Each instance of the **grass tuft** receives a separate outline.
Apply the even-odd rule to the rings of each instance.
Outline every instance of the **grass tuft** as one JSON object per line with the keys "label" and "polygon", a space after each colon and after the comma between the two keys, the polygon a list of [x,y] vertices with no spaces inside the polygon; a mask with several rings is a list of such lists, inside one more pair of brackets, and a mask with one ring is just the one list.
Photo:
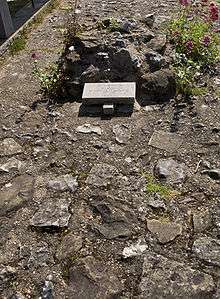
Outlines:
{"label": "grass tuft", "polygon": [[14,39],[12,43],[10,44],[9,49],[10,54],[14,56],[15,55],[25,48],[27,42],[27,38],[25,34],[22,35]]}
{"label": "grass tuft", "polygon": [[174,190],[168,186],[161,183],[155,180],[153,176],[144,174],[145,177],[147,182],[146,185],[146,192],[150,194],[157,194],[161,196],[161,197],[165,199],[169,199],[174,197],[180,194],[179,193],[179,192],[175,190]]}

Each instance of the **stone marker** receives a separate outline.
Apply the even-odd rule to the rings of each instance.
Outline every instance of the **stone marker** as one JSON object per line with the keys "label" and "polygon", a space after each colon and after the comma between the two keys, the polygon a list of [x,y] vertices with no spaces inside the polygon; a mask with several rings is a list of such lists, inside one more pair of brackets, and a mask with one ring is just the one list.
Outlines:
{"label": "stone marker", "polygon": [[0,38],[6,38],[10,36],[14,31],[14,29],[10,13],[7,1],[5,0],[0,0]]}
{"label": "stone marker", "polygon": [[134,82],[122,82],[118,83],[85,83],[82,99],[84,104],[89,105],[94,105],[92,104],[98,105],[98,104],[102,105],[107,104],[134,104],[134,102],[136,94],[136,83]]}

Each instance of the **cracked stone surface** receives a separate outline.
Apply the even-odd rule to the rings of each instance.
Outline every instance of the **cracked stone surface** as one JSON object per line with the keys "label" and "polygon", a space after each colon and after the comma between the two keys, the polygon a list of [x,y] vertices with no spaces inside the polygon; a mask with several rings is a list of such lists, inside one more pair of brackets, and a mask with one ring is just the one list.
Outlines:
{"label": "cracked stone surface", "polygon": [[[207,274],[191,268],[188,266],[178,262],[171,260],[159,255],[150,252],[145,255],[144,260],[143,270],[142,277],[140,285],[141,292],[140,298],[155,298],[159,299],[166,298],[212,298],[215,286],[213,278]],[[159,267],[159,269],[155,269],[156,263]]]}
{"label": "cracked stone surface", "polygon": [[118,171],[114,166],[106,164],[98,164],[94,166],[89,173],[87,180],[86,179],[87,184],[99,187],[104,186],[104,187],[110,184],[114,176],[117,175]]}
{"label": "cracked stone surface", "polygon": [[118,279],[111,268],[109,266],[107,271],[105,271],[105,265],[98,260],[97,260],[92,257],[86,257],[78,262],[77,264],[70,269],[70,278],[71,294],[70,292],[72,298],[101,298],[105,299],[120,296],[123,289],[123,286]]}
{"label": "cracked stone surface", "polygon": [[4,216],[5,215],[9,212],[15,211],[21,207],[24,202],[32,200],[34,189],[34,179],[32,176],[26,175],[16,177],[9,185],[6,185],[1,189],[0,194],[0,215]]}
{"label": "cracked stone surface", "polygon": [[149,141],[149,145],[166,151],[172,153],[178,151],[179,147],[180,148],[183,141],[182,141],[181,137],[174,133],[170,133],[161,131],[155,131],[151,137]]}
{"label": "cracked stone surface", "polygon": [[[220,102],[218,98],[219,78],[219,64],[211,78],[202,78],[207,90],[206,94],[198,96],[187,102],[174,98],[175,92],[174,75],[170,67],[173,55],[173,47],[166,40],[163,28],[179,8],[178,0],[117,0],[87,0],[78,2],[77,17],[82,28],[76,38],[70,41],[67,46],[63,44],[66,25],[73,17],[70,7],[74,5],[73,1],[60,0],[59,5],[39,24],[29,32],[25,49],[0,64],[0,264],[0,298],[6,299],[72,299],[107,299],[111,298],[130,299],[154,298],[163,299],[220,299],[219,269],[220,265],[220,209],[219,186]],[[102,107],[84,107],[81,103],[81,94],[84,82],[137,81],[137,95],[134,107],[123,105],[115,108],[115,115],[108,117],[102,115]],[[33,53],[37,54],[37,63],[41,69],[61,60],[69,75],[69,81],[62,85],[64,94],[51,101],[42,95],[38,78],[33,76]],[[100,21],[108,26],[112,19],[120,21],[117,31],[100,28]],[[172,190],[172,196],[166,197],[166,190]],[[151,192],[146,188],[150,181],[152,185]]]}
{"label": "cracked stone surface", "polygon": [[46,227],[55,228],[60,228],[67,227],[69,222],[70,216],[71,216],[68,209],[71,202],[71,200],[69,199],[58,199],[49,201],[51,202],[46,202],[42,204],[32,218],[30,224],[34,226],[35,227],[48,228]]}

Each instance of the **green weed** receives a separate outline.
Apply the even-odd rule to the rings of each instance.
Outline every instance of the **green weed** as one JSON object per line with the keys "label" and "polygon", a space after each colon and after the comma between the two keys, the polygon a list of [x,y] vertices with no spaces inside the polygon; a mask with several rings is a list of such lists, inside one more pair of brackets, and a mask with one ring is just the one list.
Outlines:
{"label": "green weed", "polygon": [[174,190],[168,186],[161,183],[155,180],[153,176],[144,174],[145,177],[147,182],[146,183],[146,192],[150,194],[157,194],[161,196],[163,198],[168,199],[176,196],[180,193],[178,191]]}
{"label": "green weed", "polygon": [[24,34],[22,34],[22,35],[14,39],[12,43],[10,44],[9,48],[10,54],[14,56],[15,55],[25,48],[27,41],[27,36]]}

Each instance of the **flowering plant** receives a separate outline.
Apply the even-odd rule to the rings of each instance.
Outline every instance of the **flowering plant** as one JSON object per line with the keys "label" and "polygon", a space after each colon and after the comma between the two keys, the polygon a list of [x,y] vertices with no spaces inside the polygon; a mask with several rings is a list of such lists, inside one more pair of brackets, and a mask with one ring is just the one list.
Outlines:
{"label": "flowering plant", "polygon": [[[186,75],[188,83],[187,92],[183,90],[185,87],[180,84],[179,88],[181,92],[189,93],[191,88],[195,83],[196,77],[196,73],[201,72],[208,69],[216,63],[219,59],[219,48],[218,23],[219,11],[218,6],[216,3],[205,0],[199,0],[195,1],[189,0],[179,0],[181,7],[178,17],[171,21],[169,28],[169,37],[171,42],[174,45],[176,54],[174,64],[177,75],[177,82],[181,83],[181,79]],[[182,74],[180,79],[178,74]],[[180,57],[185,58],[180,60]]]}
{"label": "flowering plant", "polygon": [[49,65],[47,68],[43,69],[38,66],[38,56],[35,52],[30,56],[33,60],[33,64],[34,64],[32,73],[39,79],[41,87],[41,90],[45,96],[51,97],[56,96],[57,92],[60,87],[60,83],[61,81],[62,75],[59,64],[58,63]]}

